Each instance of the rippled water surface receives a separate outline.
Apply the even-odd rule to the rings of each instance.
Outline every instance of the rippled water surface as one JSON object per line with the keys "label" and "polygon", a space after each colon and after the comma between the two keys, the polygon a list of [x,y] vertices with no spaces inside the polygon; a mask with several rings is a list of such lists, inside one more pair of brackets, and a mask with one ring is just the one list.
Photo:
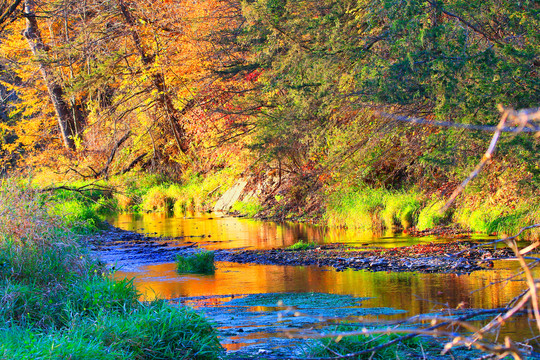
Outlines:
{"label": "rippled water surface", "polygon": [[[313,266],[297,266],[255,265],[218,262],[215,275],[191,275],[175,273],[175,263],[167,263],[142,266],[133,271],[116,273],[118,277],[135,277],[135,284],[147,299],[158,297],[172,299],[215,296],[212,301],[217,302],[244,294],[316,292],[371,298],[365,301],[365,307],[387,307],[406,311],[406,316],[428,313],[445,308],[495,308],[504,306],[523,290],[523,283],[518,281],[504,281],[519,268],[513,261],[497,261],[493,270],[478,271],[464,275],[448,274],[392,273],[347,270],[342,272]],[[123,229],[161,236],[184,237],[186,242],[196,242],[202,247],[210,249],[232,249],[236,248],[265,249],[288,246],[300,240],[321,243],[337,242],[358,245],[381,247],[405,246],[421,243],[452,241],[430,237],[416,238],[405,236],[387,236],[375,237],[369,233],[332,229],[307,224],[287,223],[283,224],[206,214],[179,218],[157,214],[139,215],[123,214],[110,220],[112,224]],[[510,324],[504,334],[525,338],[531,338],[528,321],[524,319]]]}

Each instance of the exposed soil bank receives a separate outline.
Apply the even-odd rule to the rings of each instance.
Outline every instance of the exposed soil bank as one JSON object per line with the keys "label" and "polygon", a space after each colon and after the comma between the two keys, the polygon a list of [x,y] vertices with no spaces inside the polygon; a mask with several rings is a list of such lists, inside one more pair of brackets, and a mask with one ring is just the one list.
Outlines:
{"label": "exposed soil bank", "polygon": [[[494,260],[513,257],[511,252],[508,248],[497,249],[482,247],[472,241],[455,241],[450,243],[418,245],[388,249],[381,249],[350,247],[339,244],[327,244],[304,250],[274,249],[268,250],[249,250],[241,249],[215,250],[215,260],[242,263],[301,266],[310,265],[334,267],[338,272],[347,269],[378,271],[393,271],[400,272],[407,271],[451,273],[466,273],[492,267]],[[127,269],[147,264],[172,262],[177,254],[190,255],[199,251],[204,244],[196,243],[185,237],[170,238],[149,236],[142,234],[121,230],[112,226],[107,230],[89,239],[103,261]]]}

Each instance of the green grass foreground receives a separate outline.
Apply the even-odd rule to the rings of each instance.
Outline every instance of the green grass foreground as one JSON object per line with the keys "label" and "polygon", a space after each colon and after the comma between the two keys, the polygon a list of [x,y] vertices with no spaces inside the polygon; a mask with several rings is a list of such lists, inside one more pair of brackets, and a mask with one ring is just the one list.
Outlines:
{"label": "green grass foreground", "polygon": [[90,256],[79,238],[72,230],[93,228],[58,213],[62,208],[32,189],[12,180],[4,180],[0,185],[0,358],[7,359],[218,359],[223,351],[215,331],[207,321],[190,308],[172,306],[163,301],[140,303],[139,294],[130,280],[113,281],[101,264]]}
{"label": "green grass foreground", "polygon": [[[383,346],[387,343],[400,337],[401,334],[383,334],[379,335],[361,335],[347,336],[340,338],[329,338],[314,342],[308,350],[309,357],[334,357],[338,354],[357,354],[354,359],[378,360],[395,359],[403,359],[422,358],[422,352],[424,347],[428,347],[427,343],[420,337],[411,338],[383,348],[374,353],[368,350],[378,347]],[[338,330],[351,330],[345,329],[338,327]]]}
{"label": "green grass foreground", "polygon": [[210,251],[202,251],[202,252],[189,256],[176,255],[178,256],[176,258],[177,270],[180,273],[211,274],[215,272],[214,256],[214,252]]}

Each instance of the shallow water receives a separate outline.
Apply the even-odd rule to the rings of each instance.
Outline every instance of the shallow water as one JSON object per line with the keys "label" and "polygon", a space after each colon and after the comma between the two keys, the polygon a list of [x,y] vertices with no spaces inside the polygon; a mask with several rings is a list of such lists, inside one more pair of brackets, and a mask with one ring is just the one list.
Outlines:
{"label": "shallow water", "polygon": [[[404,315],[394,315],[390,318],[430,313],[447,308],[477,308],[490,309],[504,306],[524,289],[524,284],[519,281],[503,281],[518,270],[518,264],[511,261],[497,261],[493,269],[460,275],[449,274],[394,273],[345,270],[341,273],[329,268],[242,264],[218,262],[215,275],[198,275],[176,274],[174,262],[142,266],[128,272],[118,271],[116,277],[135,277],[135,284],[148,300],[157,297],[182,300],[188,297],[188,303],[195,306],[219,305],[226,301],[244,294],[313,292],[346,295],[369,299],[362,302],[364,307],[386,307],[405,311]],[[306,224],[287,223],[283,224],[221,216],[216,214],[208,215],[195,215],[184,218],[168,217],[162,214],[135,215],[123,214],[109,220],[113,225],[123,229],[161,236],[184,237],[185,242],[196,242],[209,249],[254,248],[264,249],[289,246],[300,240],[321,243],[335,242],[382,247],[406,246],[421,243],[453,241],[431,237],[417,238],[402,236],[389,236],[375,237],[369,233],[332,229]],[[525,318],[507,325],[502,335],[509,335],[517,339],[531,338],[530,324]],[[181,246],[183,240],[174,242]]]}

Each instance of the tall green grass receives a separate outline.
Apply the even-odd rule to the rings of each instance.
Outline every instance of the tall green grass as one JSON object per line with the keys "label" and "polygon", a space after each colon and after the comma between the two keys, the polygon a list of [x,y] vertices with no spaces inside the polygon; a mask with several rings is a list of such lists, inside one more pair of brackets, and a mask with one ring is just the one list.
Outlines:
{"label": "tall green grass", "polygon": [[388,192],[386,196],[385,195],[384,209],[381,214],[386,228],[391,229],[395,226],[398,226],[407,229],[414,225],[415,223],[422,204],[422,194],[415,192]]}
{"label": "tall green grass", "polygon": [[[395,191],[383,189],[374,189],[366,186],[358,188],[348,188],[340,189],[328,195],[326,217],[328,225],[333,226],[375,231],[382,228],[391,229],[395,227],[405,229],[414,226],[419,230],[424,230],[443,225],[455,224],[475,232],[505,236],[515,234],[522,228],[533,224],[540,223],[540,202],[537,198],[523,199],[516,200],[509,205],[504,203],[498,203],[492,200],[480,202],[474,197],[461,199],[455,203],[453,209],[441,214],[440,210],[447,200],[434,194],[429,198],[417,191]],[[523,234],[523,238],[534,240],[540,239],[540,230],[536,229]]]}
{"label": "tall green grass", "polygon": [[222,350],[214,330],[205,319],[189,308],[175,308],[161,302],[140,305],[130,313],[113,313],[103,312],[92,318],[78,316],[71,319],[71,325],[61,329],[38,330],[22,326],[0,327],[0,358],[7,359],[204,359],[218,359]]}
{"label": "tall green grass", "polygon": [[451,215],[449,212],[441,213],[441,208],[445,205],[445,201],[435,196],[425,203],[418,216],[417,229],[421,231],[435,227],[447,223]]}
{"label": "tall green grass", "polygon": [[238,201],[234,203],[231,210],[239,213],[246,216],[250,217],[254,216],[264,209],[263,207],[258,199],[254,197],[250,197],[249,199]]}
{"label": "tall green grass", "polygon": [[[385,344],[397,338],[403,334],[376,334],[374,335],[358,335],[342,337],[339,341],[333,338],[324,339],[316,342],[307,350],[310,357],[333,357],[337,354],[350,354],[365,351]],[[418,337],[414,337],[381,349],[375,352],[367,352],[356,356],[355,359],[375,359],[379,360],[421,358],[424,350],[428,348],[429,344]],[[337,331],[350,331],[350,328],[337,326]]]}
{"label": "tall green grass", "polygon": [[[469,203],[465,203],[455,212],[453,220],[457,223],[466,228],[470,228],[472,231],[490,234],[496,234],[500,236],[509,236],[517,233],[521,228],[535,224],[540,223],[540,201],[537,199],[527,199],[511,206],[504,204],[494,204],[490,202],[484,202],[479,204]],[[522,235],[523,237],[532,240],[540,240],[540,230],[534,229]]]}
{"label": "tall green grass", "polygon": [[384,208],[384,204],[387,191],[380,189],[362,188],[360,189],[345,189],[331,194],[328,199],[326,214],[328,225],[342,227],[364,229],[370,229],[379,227],[383,224],[379,214]]}
{"label": "tall green grass", "polygon": [[207,174],[203,177],[195,174],[187,174],[183,180],[178,183],[167,182],[155,185],[147,189],[145,193],[141,195],[141,202],[140,209],[149,212],[164,212],[171,211],[177,215],[183,215],[188,210],[195,211],[197,210],[202,211],[211,209],[216,199],[228,189],[233,184],[235,177],[231,170],[221,169],[222,170]]}
{"label": "tall green grass", "polygon": [[345,189],[339,190],[329,195],[327,205],[326,216],[329,226],[335,226],[362,229],[365,230],[370,229],[374,230],[383,228],[392,229],[395,225],[404,228],[408,228],[415,224],[422,202],[422,195],[415,192],[408,192],[392,191],[384,189],[377,189],[366,187],[354,189]]}
{"label": "tall green grass", "polygon": [[[188,308],[170,306],[160,301],[148,303],[138,302],[139,295],[130,280],[113,281],[100,262],[92,258],[82,244],[82,239],[73,231],[78,223],[84,224],[84,218],[67,216],[56,208],[62,203],[58,197],[48,197],[26,185],[12,180],[4,180],[0,185],[0,358],[13,359],[173,359],[218,359],[222,350],[214,330],[203,318]],[[66,196],[63,202],[77,201]]]}

